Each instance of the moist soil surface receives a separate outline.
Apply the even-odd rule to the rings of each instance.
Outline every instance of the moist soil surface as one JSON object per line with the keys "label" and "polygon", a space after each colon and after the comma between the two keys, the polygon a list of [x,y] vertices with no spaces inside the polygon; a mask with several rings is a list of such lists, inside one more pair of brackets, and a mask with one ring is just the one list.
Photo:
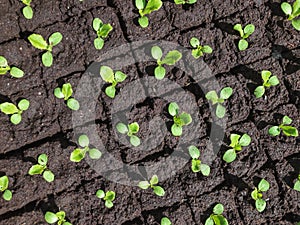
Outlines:
{"label": "moist soil surface", "polygon": [[[20,98],[30,99],[30,109],[24,112],[22,122],[17,126],[10,124],[8,115],[0,114],[0,173],[9,177],[9,188],[14,193],[10,202],[0,199],[0,225],[46,224],[43,214],[47,211],[65,210],[69,222],[80,225],[113,224],[127,225],[158,224],[163,216],[169,217],[174,224],[204,224],[216,203],[222,203],[225,208],[224,215],[231,225],[266,225],[272,224],[293,225],[300,220],[300,193],[291,189],[300,170],[300,138],[282,136],[272,137],[268,135],[269,126],[280,124],[283,114],[292,117],[294,127],[300,128],[299,108],[300,104],[300,35],[285,18],[280,8],[280,1],[252,0],[248,1],[230,0],[199,1],[195,4],[187,6],[175,5],[173,1],[163,1],[163,7],[149,16],[150,26],[143,30],[137,23],[138,13],[132,0],[93,0],[33,1],[34,19],[26,20],[21,13],[22,3],[17,0],[1,1],[2,11],[1,15],[0,52],[9,62],[25,71],[25,76],[20,79],[11,78],[9,74],[0,77],[0,103],[7,102],[17,103]],[[155,196],[151,190],[142,190],[135,186],[128,186],[113,182],[95,171],[85,160],[75,164],[69,160],[70,154],[77,146],[77,138],[72,125],[72,113],[63,100],[54,98],[53,89],[69,81],[75,91],[84,73],[93,62],[99,62],[99,57],[114,48],[135,41],[160,40],[172,42],[190,50],[189,41],[194,36],[199,38],[200,42],[211,46],[214,52],[198,60],[199,64],[204,61],[221,87],[231,86],[235,94],[225,103],[228,117],[224,139],[220,140],[221,148],[210,164],[212,173],[207,177],[191,171],[190,161],[168,178],[159,183],[166,191],[165,197]],[[157,134],[150,121],[159,116],[167,127],[161,142],[154,149],[131,148],[127,139],[116,133],[111,115],[114,102],[101,91],[98,98],[94,123],[105,148],[121,163],[131,165],[147,165],[168,158],[181,139],[173,137],[170,132],[170,117],[167,112],[168,101],[160,97],[147,95],[150,84],[143,82],[142,78],[153,77],[154,61],[133,63],[120,69],[129,77],[117,87],[117,94],[133,81],[143,90],[132,94],[136,96],[148,96],[138,102],[121,115],[130,122],[138,122],[140,126],[139,136],[142,141]],[[209,91],[211,79],[205,79],[198,84],[189,73],[168,65],[166,79],[178,84],[198,108],[198,116],[192,121],[198,121],[199,129],[186,131],[187,135],[193,134],[202,155],[207,151],[212,123],[216,118],[211,110],[204,91]],[[54,63],[49,69],[41,64],[41,51],[32,47],[28,40],[29,34],[36,33],[46,38],[56,31],[62,32],[64,39],[53,49]],[[230,133],[248,133],[252,139],[250,146],[244,148],[233,163],[227,165],[221,157],[228,148]],[[40,175],[28,176],[28,170],[43,152],[49,156],[48,166],[55,175],[55,182],[47,183]],[[105,23],[109,23],[114,27],[101,50],[96,50],[93,45],[96,35],[91,26],[94,17],[101,18]],[[268,205],[263,213],[258,213],[250,194],[262,177],[269,181],[271,189],[264,194]],[[237,50],[238,35],[232,28],[235,23],[247,24],[252,23],[257,29],[249,38],[249,48],[241,53]],[[280,84],[267,90],[263,98],[257,99],[253,94],[254,88],[262,83],[260,75],[261,70],[269,70],[280,79]],[[105,208],[104,201],[94,196],[98,189],[116,191],[116,198],[112,209]],[[136,180],[144,180],[154,175],[140,173]],[[135,54],[133,50],[118,54]],[[178,99],[184,106],[184,99]],[[95,67],[98,72],[100,64]]]}

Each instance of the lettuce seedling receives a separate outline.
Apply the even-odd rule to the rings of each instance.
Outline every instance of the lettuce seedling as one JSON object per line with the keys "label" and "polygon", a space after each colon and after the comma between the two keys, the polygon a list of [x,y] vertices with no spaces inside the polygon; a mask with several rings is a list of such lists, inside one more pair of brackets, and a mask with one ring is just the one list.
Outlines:
{"label": "lettuce seedling", "polygon": [[85,158],[86,153],[88,153],[90,158],[93,159],[99,159],[102,155],[102,154],[98,149],[89,147],[89,139],[87,135],[80,135],[78,139],[78,144],[83,148],[77,148],[71,153],[70,160],[74,162],[79,162],[83,159]]}
{"label": "lettuce seedling", "polygon": [[222,105],[224,102],[224,100],[229,99],[233,92],[232,88],[228,87],[226,87],[222,89],[220,93],[220,97],[218,97],[216,90],[210,91],[205,95],[206,99],[211,101],[213,106],[214,105],[217,104],[216,111],[216,115],[218,118],[222,118],[224,117],[226,112],[226,108]]}
{"label": "lettuce seedling", "polygon": [[136,136],[139,130],[139,124],[136,122],[126,125],[123,123],[118,123],[116,126],[117,131],[122,134],[127,134],[127,135],[130,139],[130,143],[134,146],[136,147],[140,145],[141,142],[140,141],[139,137]]}
{"label": "lettuce seedling", "polygon": [[226,218],[222,215],[224,211],[224,207],[223,205],[219,203],[213,209],[213,214],[211,214],[209,218],[205,221],[205,225],[228,225],[228,222]]}
{"label": "lettuce seedling", "polygon": [[165,194],[165,193],[164,189],[160,186],[157,185],[159,181],[157,175],[153,175],[151,179],[150,178],[150,182],[146,181],[143,181],[139,182],[138,187],[140,187],[140,188],[145,190],[149,188],[149,187],[152,188],[154,193],[158,196],[164,196]]}
{"label": "lettuce seedling", "polygon": [[45,217],[45,219],[47,223],[52,224],[57,223],[57,225],[72,225],[71,223],[66,221],[65,216],[66,216],[64,211],[60,211],[56,213],[51,212],[47,211],[44,217]]}
{"label": "lettuce seedling", "polygon": [[165,217],[164,216],[161,220],[161,223],[159,224],[164,225],[172,225],[172,224],[169,218]]}
{"label": "lettuce seedling", "polygon": [[100,74],[103,80],[108,83],[111,83],[112,85],[107,87],[105,90],[106,95],[111,98],[113,98],[115,97],[116,89],[116,85],[119,83],[124,81],[127,77],[128,76],[120,71],[118,71],[114,72],[110,67],[106,66],[101,66],[100,70]]}
{"label": "lettuce seedling", "polygon": [[257,189],[255,186],[255,190],[252,191],[251,196],[255,201],[255,205],[257,210],[260,212],[264,211],[264,210],[266,206],[266,202],[263,198],[263,194],[261,193],[268,191],[270,187],[269,182],[264,179],[263,179],[259,182],[258,187]]}
{"label": "lettuce seedling", "polygon": [[299,16],[300,16],[300,0],[296,0],[293,4],[293,6],[287,2],[283,2],[281,5],[281,8],[284,13],[288,16],[288,20],[292,22],[293,27],[297,30],[300,31],[300,19],[294,19]]}
{"label": "lettuce seedling", "polygon": [[20,100],[17,106],[12,103],[6,102],[0,104],[0,111],[7,115],[11,115],[10,120],[14,125],[16,125],[20,123],[22,119],[22,113],[28,109],[30,105],[30,103],[28,100],[24,99]]}
{"label": "lettuce seedling", "polygon": [[9,72],[11,76],[16,78],[20,78],[24,76],[24,72],[20,69],[16,67],[12,66],[12,67],[9,66],[7,61],[5,57],[1,56],[0,57],[0,75],[4,75],[8,72]]}
{"label": "lettuce seedling", "polygon": [[32,19],[33,17],[33,11],[31,7],[31,5],[30,5],[32,0],[22,0],[22,3],[26,5],[22,10],[22,12],[25,18],[28,19]]}
{"label": "lettuce seedling", "polygon": [[57,45],[62,41],[63,37],[61,33],[57,32],[56,32],[52,34],[51,34],[48,40],[49,41],[49,45],[46,41],[41,35],[37,34],[33,34],[28,37],[28,39],[32,45],[33,46],[38,49],[47,51],[42,55],[42,61],[43,65],[47,67],[51,67],[53,63],[53,58],[52,51],[53,47]]}
{"label": "lettuce seedling", "polygon": [[146,16],[154,11],[156,11],[160,9],[162,5],[163,4],[161,0],[149,0],[146,4],[146,0],[135,0],[135,4],[139,11],[140,17],[138,20],[139,25],[143,28],[148,27],[149,23],[148,17]]}
{"label": "lettuce seedling", "polygon": [[250,24],[246,25],[244,29],[243,29],[241,24],[237,24],[232,28],[235,30],[239,32],[242,39],[239,41],[238,46],[239,50],[242,51],[247,49],[249,44],[248,43],[246,40],[255,30],[255,26],[252,24]]}
{"label": "lettuce seedling", "polygon": [[210,46],[206,45],[202,46],[201,44],[200,46],[200,41],[196,37],[192,37],[190,41],[190,45],[194,48],[192,51],[192,55],[195,59],[199,59],[198,58],[203,56],[205,54],[203,53],[211,54],[213,50],[212,49]]}
{"label": "lettuce seedling", "polygon": [[9,181],[9,180],[7,176],[3,176],[1,177],[0,178],[0,191],[3,192],[2,196],[4,200],[9,201],[10,201],[12,197],[12,193],[9,189],[8,191]]}
{"label": "lettuce seedling", "polygon": [[188,125],[192,122],[192,120],[191,115],[185,112],[181,112],[183,113],[179,114],[179,107],[176,102],[171,102],[168,107],[168,111],[171,116],[173,116],[173,121],[174,123],[171,128],[171,133],[172,131],[173,136],[181,136],[182,134],[182,130],[183,126]]}
{"label": "lettuce seedling", "polygon": [[268,133],[272,136],[278,136],[281,132],[281,131],[287,136],[291,136],[298,137],[298,132],[297,128],[290,126],[286,126],[291,124],[293,120],[289,117],[288,116],[284,116],[282,122],[279,126],[272,126],[268,131]]}
{"label": "lettuce seedling", "polygon": [[115,192],[113,191],[107,191],[106,193],[102,190],[99,189],[96,193],[96,196],[99,198],[104,200],[105,202],[105,206],[108,208],[112,208],[113,206],[113,202],[115,199]]}
{"label": "lettuce seedling", "polygon": [[269,88],[269,87],[278,85],[279,83],[279,81],[276,75],[272,76],[272,73],[269,71],[265,71],[265,70],[261,72],[261,76],[263,80],[263,84],[262,86],[258,86],[255,90],[254,93],[257,99],[263,96],[265,92],[265,88]]}
{"label": "lettuce seedling", "polygon": [[104,44],[104,40],[109,34],[113,29],[113,27],[108,23],[109,24],[104,24],[99,18],[95,18],[93,21],[93,25],[92,25],[94,30],[95,30],[97,34],[97,38],[94,40],[94,44],[95,48],[99,50],[103,48]]}
{"label": "lettuce seedling", "polygon": [[164,59],[161,59],[163,54],[161,48],[157,46],[153,46],[155,47],[152,47],[151,52],[152,57],[157,60],[157,65],[159,65],[155,68],[154,72],[156,79],[160,80],[164,78],[166,73],[166,71],[164,67],[163,66],[164,64],[169,65],[173,65],[182,58],[182,54],[179,51],[175,50],[168,52]]}
{"label": "lettuce seedling", "polygon": [[193,4],[197,2],[197,0],[174,0],[175,4]]}
{"label": "lettuce seedling", "polygon": [[200,158],[199,160],[200,154],[200,153],[199,149],[195,146],[191,145],[193,146],[189,146],[188,151],[189,149],[189,154],[192,158],[192,163],[191,168],[194,173],[201,172],[205,176],[209,176],[210,172],[210,167],[208,165],[201,163]]}
{"label": "lettuce seedling", "polygon": [[71,97],[73,93],[73,91],[72,87],[70,83],[65,83],[67,84],[63,84],[62,88],[59,87],[55,88],[54,93],[54,94],[57,98],[61,99],[63,98],[66,102],[68,107],[72,110],[79,110],[80,106],[79,102],[74,98]]}
{"label": "lettuce seedling", "polygon": [[47,167],[48,158],[46,154],[40,154],[38,158],[38,164],[34,165],[29,169],[28,174],[31,175],[40,175],[42,174],[44,179],[48,182],[53,182],[55,177],[51,170],[50,171]]}
{"label": "lettuce seedling", "polygon": [[293,189],[299,191],[300,193],[300,175],[299,173],[297,180],[294,185]]}
{"label": "lettuce seedling", "polygon": [[233,148],[228,150],[227,150],[223,156],[223,160],[229,163],[233,162],[236,158],[237,154],[235,153],[238,152],[242,150],[242,147],[244,147],[248,146],[251,142],[251,137],[247,134],[243,134],[242,136],[237,134],[231,134],[230,137],[231,142],[229,146]]}

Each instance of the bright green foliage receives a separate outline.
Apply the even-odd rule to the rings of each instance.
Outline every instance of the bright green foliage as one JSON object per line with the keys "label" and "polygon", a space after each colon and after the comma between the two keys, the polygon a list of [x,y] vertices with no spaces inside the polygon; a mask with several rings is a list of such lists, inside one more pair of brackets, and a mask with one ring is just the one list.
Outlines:
{"label": "bright green foliage", "polygon": [[22,0],[22,3],[26,5],[22,10],[22,12],[25,18],[28,19],[32,19],[33,17],[33,11],[31,5],[30,5],[32,0]]}
{"label": "bright green foliage", "polygon": [[12,197],[12,193],[9,189],[8,191],[9,181],[9,180],[7,176],[4,176],[0,177],[0,192],[4,193],[2,195],[2,196],[4,200],[9,201],[10,201]]}
{"label": "bright green foliage", "polygon": [[213,105],[217,104],[216,111],[216,115],[218,118],[222,118],[224,117],[226,112],[226,108],[222,105],[224,102],[224,100],[228,99],[232,94],[233,92],[232,88],[228,87],[226,87],[222,89],[220,93],[220,97],[218,97],[216,90],[210,91],[205,95],[206,99],[212,102],[212,106]]}
{"label": "bright green foliage", "polygon": [[198,59],[200,57],[204,55],[204,53],[211,54],[213,50],[212,49],[210,46],[206,45],[202,46],[201,44],[200,46],[200,40],[195,37],[193,37],[192,39],[191,37],[190,44],[194,49],[192,50],[192,54],[194,58]]}
{"label": "bright green foliage", "polygon": [[288,16],[288,20],[293,22],[292,23],[293,27],[297,30],[300,31],[300,19],[296,19],[300,14],[300,0],[296,0],[291,6],[291,4],[287,2],[283,2],[281,5],[282,11]]}
{"label": "bright green foliage", "polygon": [[110,67],[106,66],[101,66],[100,70],[100,74],[103,80],[108,83],[110,83],[113,85],[108,86],[105,90],[106,95],[110,97],[110,98],[114,98],[115,97],[116,89],[116,85],[119,83],[124,81],[127,77],[128,76],[120,71],[118,71],[114,72]]}
{"label": "bright green foliage", "polygon": [[136,147],[140,145],[141,142],[140,141],[139,137],[136,136],[139,130],[139,124],[136,122],[134,122],[128,125],[123,124],[125,123],[118,123],[116,126],[117,131],[122,134],[127,134],[127,135],[130,139],[130,143],[134,146]]}
{"label": "bright green foliage", "polygon": [[269,88],[269,87],[278,85],[279,83],[279,81],[276,75],[272,76],[272,73],[269,71],[264,70],[261,72],[261,76],[263,80],[263,84],[262,86],[258,86],[255,90],[254,93],[257,99],[263,96],[265,92],[265,88]]}
{"label": "bright green foliage", "polygon": [[158,196],[164,196],[165,194],[165,193],[164,189],[160,186],[157,185],[159,181],[157,175],[153,175],[151,179],[150,178],[150,182],[146,181],[143,181],[139,182],[138,186],[142,189],[146,190],[147,189],[150,187],[151,188],[152,188],[154,193]]}
{"label": "bright green foliage", "polygon": [[201,173],[205,176],[209,176],[210,172],[210,167],[208,165],[201,163],[200,159],[200,153],[199,149],[195,146],[191,145],[193,146],[189,146],[188,151],[189,149],[189,154],[192,158],[192,163],[191,167],[192,171],[196,173],[201,171]]}
{"label": "bright green foliage", "polygon": [[242,39],[239,41],[238,46],[239,50],[242,51],[247,49],[248,47],[248,42],[246,40],[255,30],[255,26],[252,24],[250,24],[246,25],[244,29],[243,29],[241,24],[237,24],[232,28],[235,30],[239,32]]}
{"label": "bright green foliage", "polygon": [[59,87],[55,88],[54,93],[54,94],[57,98],[61,99],[63,98],[66,102],[68,107],[72,110],[79,110],[80,106],[79,102],[74,98],[71,97],[73,93],[72,87],[70,83],[65,83],[67,84],[63,84],[62,88]]}
{"label": "bright green foliage", "polygon": [[223,205],[219,203],[213,209],[213,214],[211,214],[209,218],[205,221],[205,225],[228,225],[228,222],[226,218],[222,215],[224,210],[224,209]]}
{"label": "bright green foliage", "polygon": [[172,131],[173,136],[181,136],[182,134],[182,132],[183,126],[188,125],[192,122],[192,120],[191,115],[185,112],[179,114],[179,107],[176,102],[171,102],[168,107],[168,111],[171,116],[173,116],[173,119],[174,123],[171,128],[171,133]]}
{"label": "bright green foliage", "polygon": [[157,64],[158,66],[156,67],[154,72],[156,79],[160,80],[164,78],[166,73],[166,71],[163,65],[173,65],[182,58],[182,54],[179,51],[175,50],[168,52],[164,59],[162,59],[163,54],[161,48],[157,46],[153,46],[155,47],[152,47],[151,52],[152,57],[157,60]]}
{"label": "bright green foliage", "polygon": [[113,191],[107,191],[106,193],[102,190],[99,189],[96,193],[96,196],[99,198],[104,200],[105,202],[105,206],[108,208],[112,208],[113,206],[113,202],[115,199],[115,192]]}
{"label": "bright green foliage", "polygon": [[38,175],[43,174],[43,178],[48,182],[50,182],[54,181],[54,177],[55,177],[51,170],[50,171],[47,167],[48,158],[46,154],[40,154],[38,158],[38,164],[34,165],[29,169],[28,174],[31,175]]}
{"label": "bright green foliage", "polygon": [[24,76],[24,72],[20,69],[16,67],[11,67],[9,66],[7,61],[5,57],[1,56],[0,57],[0,75],[4,75],[8,72],[10,72],[11,76],[16,78],[20,78]]}
{"label": "bright green foliage", "polygon": [[95,18],[93,21],[93,25],[92,25],[94,30],[95,30],[97,34],[97,38],[94,40],[94,44],[95,48],[99,50],[103,48],[104,44],[104,40],[109,34],[113,29],[113,27],[109,24],[104,24],[99,18]]}
{"label": "bright green foliage", "polygon": [[73,225],[69,222],[67,222],[65,218],[66,216],[64,211],[60,211],[56,213],[51,212],[47,211],[44,217],[45,217],[46,222],[50,224],[52,224],[56,223],[58,225]]}
{"label": "bright green foliage", "polygon": [[268,133],[272,136],[277,136],[279,135],[281,131],[287,136],[291,136],[298,137],[298,132],[297,128],[291,126],[287,126],[290,125],[292,123],[292,119],[290,117],[286,116],[284,116],[282,122],[279,126],[272,126],[268,131]]}
{"label": "bright green foliage", "polygon": [[174,0],[175,4],[193,4],[197,2],[197,0]]}
{"label": "bright green foliage", "polygon": [[162,5],[163,4],[161,0],[149,0],[147,3],[146,0],[135,0],[135,4],[139,11],[140,17],[138,20],[139,23],[142,28],[148,27],[149,23],[148,17],[146,16],[154,11],[156,11],[160,9]]}
{"label": "bright green foliage", "polygon": [[300,174],[299,174],[296,182],[295,183],[293,188],[295,189],[293,190],[296,190],[300,192]]}
{"label": "bright green foliage", "polygon": [[264,210],[266,206],[266,202],[263,198],[263,194],[261,193],[268,191],[270,187],[269,182],[264,179],[262,179],[258,185],[258,188],[255,187],[255,190],[252,191],[251,196],[255,201],[255,205],[257,210],[260,212],[264,211]]}
{"label": "bright green foliage", "polygon": [[53,58],[52,51],[53,47],[57,45],[62,41],[63,37],[61,33],[57,32],[54,32],[56,33],[51,34],[48,40],[49,44],[46,41],[41,35],[37,34],[33,34],[28,37],[28,39],[32,45],[33,46],[38,49],[46,51],[46,52],[43,53],[42,58],[43,65],[47,67],[51,67],[53,63]]}
{"label": "bright green foliage", "polygon": [[169,218],[165,217],[164,216],[161,220],[161,223],[159,224],[164,225],[172,225],[172,224]]}
{"label": "bright green foliage", "polygon": [[30,105],[30,103],[28,100],[24,99],[20,100],[17,106],[12,103],[6,102],[0,104],[0,111],[7,115],[11,115],[10,120],[14,125],[16,125],[20,123],[22,119],[22,113],[28,109]]}

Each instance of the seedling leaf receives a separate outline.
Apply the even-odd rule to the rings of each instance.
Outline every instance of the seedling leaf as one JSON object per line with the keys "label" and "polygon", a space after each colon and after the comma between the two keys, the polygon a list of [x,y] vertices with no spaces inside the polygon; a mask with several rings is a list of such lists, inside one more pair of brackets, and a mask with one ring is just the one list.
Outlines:
{"label": "seedling leaf", "polygon": [[4,200],[9,201],[12,199],[12,192],[9,190],[5,190],[3,194],[3,196]]}
{"label": "seedling leaf", "polygon": [[229,163],[233,162],[236,158],[236,151],[234,149],[230,149],[228,150],[227,150],[223,156],[223,160],[227,162],[228,163]]}
{"label": "seedling leaf", "polygon": [[200,165],[200,169],[201,173],[205,176],[209,176],[210,172],[210,167],[208,165],[201,163]]}
{"label": "seedling leaf", "polygon": [[161,225],[172,225],[171,221],[166,217],[163,217],[161,220]]}
{"label": "seedling leaf", "polygon": [[116,71],[115,74],[115,78],[116,82],[123,82],[127,77],[127,75],[120,71]]}
{"label": "seedling leaf", "polygon": [[11,76],[15,77],[16,78],[20,78],[24,76],[24,72],[20,69],[16,67],[12,67],[10,71]]}
{"label": "seedling leaf", "polygon": [[168,111],[171,116],[173,116],[177,115],[179,110],[179,105],[178,107],[177,103],[173,102],[171,103],[170,103],[168,107]]}
{"label": "seedling leaf", "polygon": [[38,175],[42,174],[45,168],[43,165],[37,165],[39,164],[35,165],[34,165],[29,169],[28,174],[31,175]]}
{"label": "seedling leaf", "polygon": [[182,55],[179,51],[175,50],[168,52],[166,56],[163,60],[162,63],[165,64],[169,65],[173,65],[178,61],[181,59]]}
{"label": "seedling leaf", "polygon": [[88,152],[91,159],[97,159],[101,158],[102,154],[98,149],[94,148],[91,149],[90,148]]}
{"label": "seedling leaf", "polygon": [[192,39],[191,37],[190,43],[192,47],[197,48],[197,46],[201,45],[200,44],[200,43],[199,39],[198,39],[194,37]]}
{"label": "seedling leaf", "polygon": [[284,125],[290,125],[292,123],[292,119],[290,117],[286,116],[284,116],[282,120]]}
{"label": "seedling leaf", "polygon": [[220,98],[225,99],[227,99],[232,95],[233,91],[231,87],[226,87],[222,89],[220,93]]}
{"label": "seedling leaf", "polygon": [[220,104],[218,104],[216,110],[216,116],[219,118],[223,118],[224,117],[226,112],[226,108]]}
{"label": "seedling leaf", "polygon": [[266,207],[266,201],[263,199],[258,199],[255,201],[256,209],[260,212],[264,211],[264,210]]}
{"label": "seedling leaf", "polygon": [[163,4],[161,0],[149,0],[146,6],[143,11],[143,13],[144,15],[149,14],[152,12],[160,9],[162,5]]}
{"label": "seedling leaf", "polygon": [[251,137],[247,134],[243,134],[239,141],[239,144],[244,147],[249,145],[251,142]]}
{"label": "seedling leaf", "polygon": [[161,48],[157,46],[153,46],[151,49],[151,54],[153,58],[157,60],[160,59],[161,59],[161,58],[163,54]]}
{"label": "seedling leaf", "polygon": [[80,135],[78,139],[78,142],[81,147],[88,147],[89,145],[89,139],[87,135]]}
{"label": "seedling leaf", "polygon": [[103,190],[99,190],[96,192],[96,196],[99,198],[101,198],[101,199],[105,197],[105,192]]}
{"label": "seedling leaf", "polygon": [[45,217],[46,222],[52,224],[58,221],[58,217],[56,216],[57,215],[51,212],[46,212]]}
{"label": "seedling leaf", "polygon": [[47,170],[43,173],[43,178],[48,182],[53,182],[54,181],[54,177],[55,177],[53,173],[51,171]]}
{"label": "seedling leaf", "polygon": [[102,38],[98,37],[99,38],[94,39],[94,45],[97,50],[99,50],[103,48],[104,44],[104,40]]}
{"label": "seedling leaf", "polygon": [[17,107],[14,104],[6,102],[1,104],[0,103],[0,108],[2,112],[8,115],[11,114],[17,113],[19,111]]}
{"label": "seedling leaf", "polygon": [[249,44],[248,43],[246,40],[242,39],[240,41],[239,39],[238,47],[240,51],[246,50],[247,49]]}
{"label": "seedling leaf", "polygon": [[105,82],[112,83],[114,82],[114,73],[112,69],[110,67],[106,66],[101,66],[100,70],[100,74],[102,78]]}
{"label": "seedling leaf", "polygon": [[21,122],[22,118],[23,117],[19,114],[13,114],[10,118],[11,123],[13,123],[15,125],[19,124]]}
{"label": "seedling leaf", "polygon": [[300,180],[297,180],[294,185],[294,190],[299,191],[300,193]]}
{"label": "seedling leaf", "polygon": [[71,98],[67,100],[67,106],[72,110],[76,110],[74,111],[79,110],[80,106],[79,102],[75,99],[73,98]]}
{"label": "seedling leaf", "polygon": [[51,67],[51,66],[53,63],[53,57],[51,52],[49,51],[45,52],[42,56],[42,61],[43,65],[47,67]]}
{"label": "seedling leaf", "polygon": [[48,158],[46,154],[41,154],[38,158],[38,164],[43,165],[41,166],[46,166],[47,162],[48,162]]}
{"label": "seedling leaf", "polygon": [[0,190],[1,192],[5,191],[8,187],[9,183],[9,180],[7,176],[3,176],[1,177],[0,178]]}
{"label": "seedling leaf", "polygon": [[153,175],[151,179],[150,180],[150,185],[154,185],[158,184],[159,180],[158,181],[158,176],[157,175]]}
{"label": "seedling leaf", "polygon": [[128,128],[125,124],[121,123],[118,123],[116,126],[117,131],[122,134],[126,134],[128,132]]}
{"label": "seedling leaf", "polygon": [[28,100],[24,99],[22,99],[18,104],[19,109],[23,111],[27,110],[29,108],[30,104],[30,102]]}
{"label": "seedling leaf", "polygon": [[139,182],[138,186],[142,189],[148,189],[150,187],[150,183],[147,181],[143,181]]}
{"label": "seedling leaf", "polygon": [[154,74],[155,74],[155,78],[159,80],[162,80],[165,76],[166,72],[165,68],[161,66],[157,66],[155,69]]}
{"label": "seedling leaf", "polygon": [[47,50],[48,45],[47,43],[41,35],[37,34],[31,34],[28,38],[28,39],[33,46],[38,49],[43,50]]}
{"label": "seedling leaf", "polygon": [[61,42],[63,38],[62,34],[60,32],[56,32],[52,34],[51,35],[49,38],[49,42],[51,46],[55,46]]}
{"label": "seedling leaf", "polygon": [[142,28],[144,28],[148,27],[149,23],[149,21],[147,17],[145,16],[141,17],[138,19],[138,21],[139,23]]}
{"label": "seedling leaf", "polygon": [[265,92],[265,87],[263,86],[259,86],[255,89],[254,93],[257,99],[258,98],[259,98],[263,96]]}
{"label": "seedling leaf", "polygon": [[153,187],[153,189],[154,193],[158,196],[164,196],[165,194],[165,192],[163,188],[159,186],[157,186]]}
{"label": "seedling leaf", "polygon": [[29,6],[25,6],[22,10],[22,12],[25,18],[28,19],[32,19],[33,17],[33,11],[31,7]]}
{"label": "seedling leaf", "polygon": [[171,131],[174,136],[181,136],[182,134],[182,127],[176,124],[173,124],[171,128]]}
{"label": "seedling leaf", "polygon": [[81,150],[83,149],[76,149],[71,153],[70,160],[73,162],[79,162],[85,157],[85,153]]}
{"label": "seedling leaf", "polygon": [[278,136],[280,133],[280,128],[277,126],[272,126],[268,131],[268,133],[272,136]]}
{"label": "seedling leaf", "polygon": [[199,149],[195,146],[191,145],[193,146],[189,146],[188,151],[189,149],[189,153],[193,160],[194,159],[198,159],[200,157],[200,153]]}
{"label": "seedling leaf", "polygon": [[217,215],[221,215],[224,211],[224,208],[222,204],[217,204],[213,209],[213,213]]}
{"label": "seedling leaf", "polygon": [[106,95],[111,98],[114,98],[115,97],[116,89],[114,86],[108,86],[105,90]]}
{"label": "seedling leaf", "polygon": [[293,10],[291,5],[289,4],[290,3],[284,2],[281,4],[281,8],[286,15],[291,15],[292,14],[292,10]]}
{"label": "seedling leaf", "polygon": [[141,142],[139,138],[137,136],[133,135],[131,136],[130,137],[130,143],[135,147],[139,146]]}
{"label": "seedling leaf", "polygon": [[103,22],[98,18],[94,18],[93,23],[93,29],[97,32],[103,24]]}
{"label": "seedling leaf", "polygon": [[263,192],[267,192],[265,191],[269,190],[270,187],[269,182],[264,179],[262,179],[258,185],[258,190]]}
{"label": "seedling leaf", "polygon": [[146,0],[135,0],[135,4],[136,6],[139,10],[143,10],[145,8],[146,4]]}

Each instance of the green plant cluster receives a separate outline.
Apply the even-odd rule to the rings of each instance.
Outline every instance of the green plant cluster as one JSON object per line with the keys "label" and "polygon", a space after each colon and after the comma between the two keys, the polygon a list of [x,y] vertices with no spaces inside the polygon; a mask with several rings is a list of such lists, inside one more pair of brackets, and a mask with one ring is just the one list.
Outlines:
{"label": "green plant cluster", "polygon": [[21,122],[22,118],[22,113],[28,109],[30,105],[30,103],[27,99],[23,99],[18,102],[17,106],[12,103],[6,102],[0,104],[0,108],[1,112],[7,115],[11,115],[10,118],[11,123],[12,123],[15,125],[19,124]]}
{"label": "green plant cluster", "polygon": [[263,199],[263,192],[267,192],[269,190],[270,186],[269,182],[264,179],[263,179],[259,182],[258,187],[259,188],[254,187],[256,188],[252,191],[251,196],[255,201],[255,205],[257,210],[260,212],[264,211],[266,207],[266,200]]}
{"label": "green plant cluster", "polygon": [[62,88],[58,87],[54,89],[54,94],[56,98],[60,99],[64,99],[66,102],[68,107],[72,110],[79,110],[80,106],[79,102],[74,98],[72,98],[73,91],[72,86],[70,83],[65,83],[67,84],[63,84]]}
{"label": "green plant cluster", "polygon": [[44,179],[48,182],[53,182],[55,178],[55,176],[52,171],[47,168],[48,156],[45,154],[40,154],[38,158],[38,164],[34,165],[29,169],[28,174],[31,175],[40,175],[42,174]]}
{"label": "green plant cluster", "polygon": [[0,56],[0,75],[4,75],[8,72],[9,72],[11,76],[16,78],[20,78],[24,76],[24,72],[20,69],[16,67],[12,66],[9,66],[9,65],[6,58],[2,56]]}
{"label": "green plant cluster", "polygon": [[213,213],[210,216],[205,222],[205,225],[228,225],[228,222],[226,218],[222,215],[224,211],[224,206],[220,203],[219,203],[215,205],[213,209]]}
{"label": "green plant cluster", "polygon": [[200,153],[199,149],[195,146],[191,145],[193,146],[189,146],[188,151],[189,149],[189,155],[190,155],[192,159],[192,163],[191,168],[194,173],[200,172],[205,176],[209,176],[210,172],[210,168],[207,164],[203,164],[199,158],[200,158]]}
{"label": "green plant cluster", "polygon": [[288,21],[291,21],[292,25],[296,30],[300,31],[300,17],[299,19],[300,13],[300,0],[295,0],[293,4],[291,6],[291,4],[287,2],[283,2],[281,5],[281,8],[284,13],[288,16]]}
{"label": "green plant cluster", "polygon": [[153,175],[149,182],[147,181],[140,181],[138,185],[139,188],[140,186],[140,188],[145,190],[149,188],[153,189],[153,191],[157,196],[161,196],[160,197],[165,195],[165,193],[164,189],[160,186],[156,185],[158,184],[159,180],[157,175]]}

